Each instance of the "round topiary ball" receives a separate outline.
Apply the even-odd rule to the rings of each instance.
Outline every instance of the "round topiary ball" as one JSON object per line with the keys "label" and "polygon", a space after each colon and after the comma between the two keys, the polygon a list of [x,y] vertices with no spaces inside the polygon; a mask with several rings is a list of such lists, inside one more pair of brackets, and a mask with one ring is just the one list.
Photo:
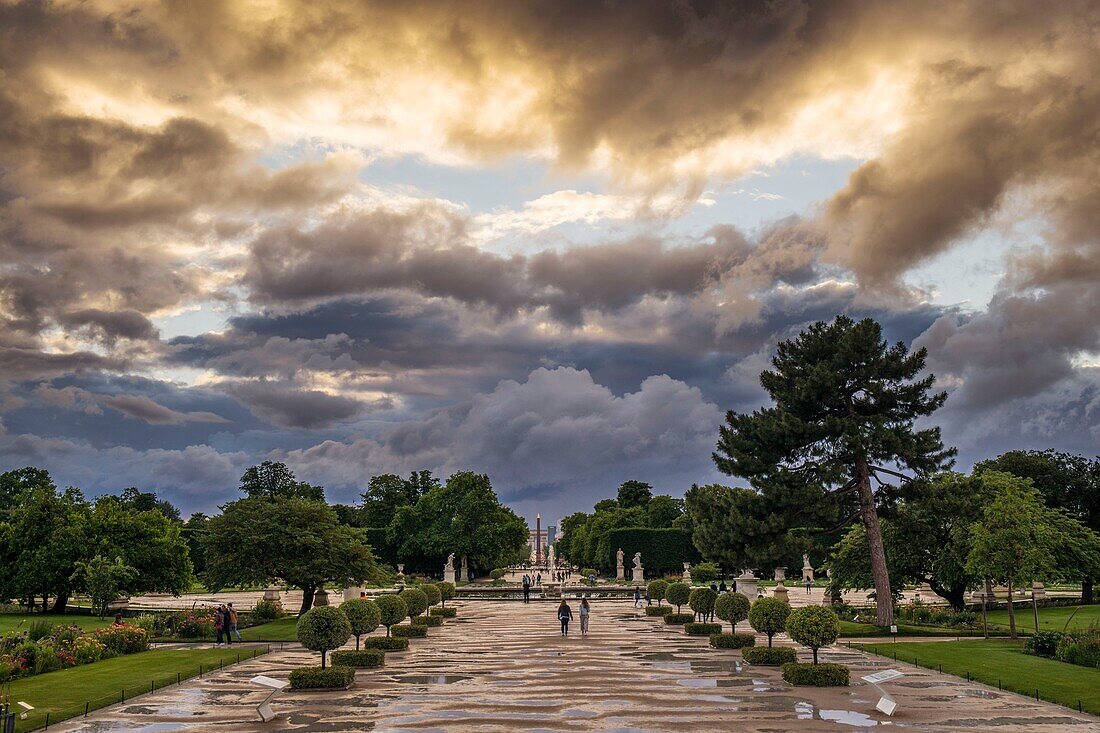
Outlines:
{"label": "round topiary ball", "polygon": [[399,596],[404,602],[407,608],[407,615],[411,618],[419,615],[427,609],[428,605],[428,599],[424,592],[418,588],[407,588],[400,592]]}
{"label": "round topiary ball", "polygon": [[808,647],[812,650],[814,664],[818,664],[818,648],[833,644],[839,636],[839,618],[833,610],[822,606],[807,606],[791,612],[786,620],[786,631],[791,638],[798,643]]}
{"label": "round topiary ball", "polygon": [[440,582],[435,584],[441,595],[441,602],[444,607],[447,600],[454,599],[456,592],[455,584],[448,582]]}
{"label": "round topiary ball", "polygon": [[425,594],[429,608],[440,603],[442,595],[436,584],[427,583],[419,586],[419,590]]}
{"label": "round topiary ball", "polygon": [[373,631],[380,625],[380,610],[374,601],[363,598],[353,598],[341,604],[340,608],[345,614],[350,624],[352,632],[356,639],[356,649],[359,650],[360,637]]}
{"label": "round topiary ball", "polygon": [[731,623],[732,631],[736,634],[736,624],[748,618],[751,605],[750,601],[744,594],[733,592],[721,594],[715,603],[715,615],[720,619]]}
{"label": "round topiary ball", "polygon": [[647,591],[651,599],[658,601],[658,606],[665,597],[665,596],[669,583],[661,578],[650,582],[647,586]]}
{"label": "round topiary ball", "polygon": [[396,594],[386,594],[375,599],[375,603],[378,607],[380,612],[380,623],[386,627],[387,631],[387,636],[391,636],[391,627],[396,624],[400,623],[408,613],[408,608],[404,600]]}
{"label": "round topiary ball", "polygon": [[671,604],[677,606],[677,613],[680,613],[680,607],[689,601],[691,590],[689,586],[681,582],[674,582],[669,584],[665,592],[665,598]]}
{"label": "round topiary ball", "polygon": [[749,614],[750,625],[758,632],[766,634],[769,642],[768,646],[771,647],[774,634],[784,631],[786,621],[791,611],[790,606],[777,598],[762,598],[752,604]]}
{"label": "round topiary ball", "polygon": [[302,615],[297,624],[297,639],[307,649],[321,652],[321,667],[326,667],[326,656],[328,651],[339,648],[348,641],[352,634],[351,625],[346,615],[340,608],[331,606],[314,607]]}
{"label": "round topiary ball", "polygon": [[506,573],[505,569],[496,568],[490,571],[490,578],[493,580],[498,580],[504,577]]}
{"label": "round topiary ball", "polygon": [[708,616],[714,609],[718,594],[709,588],[696,588],[691,591],[688,603],[691,608],[695,613],[704,617]]}

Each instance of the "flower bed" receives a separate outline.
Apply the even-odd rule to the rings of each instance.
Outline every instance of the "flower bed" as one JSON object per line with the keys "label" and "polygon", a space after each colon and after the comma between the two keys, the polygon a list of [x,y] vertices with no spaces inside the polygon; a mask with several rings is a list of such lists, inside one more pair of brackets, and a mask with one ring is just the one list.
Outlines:
{"label": "flower bed", "polygon": [[112,626],[98,629],[91,634],[85,634],[79,626],[71,625],[53,627],[46,636],[36,632],[34,640],[29,633],[9,633],[0,638],[0,683],[15,679],[96,662],[102,659],[145,651],[149,648],[150,635],[146,630],[132,625]]}

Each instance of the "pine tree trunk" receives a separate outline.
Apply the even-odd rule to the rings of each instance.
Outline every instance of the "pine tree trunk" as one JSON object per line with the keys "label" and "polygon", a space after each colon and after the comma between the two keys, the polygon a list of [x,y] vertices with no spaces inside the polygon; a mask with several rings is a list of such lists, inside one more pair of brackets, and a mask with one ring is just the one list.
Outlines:
{"label": "pine tree trunk", "polygon": [[1007,585],[1008,589],[1008,612],[1010,624],[1010,638],[1014,639],[1018,638],[1014,613],[1013,595],[1014,596],[1013,580],[1011,576],[1009,576]]}
{"label": "pine tree trunk", "polygon": [[856,465],[861,519],[866,531],[870,552],[871,565],[876,597],[876,625],[884,628],[893,624],[893,602],[880,525],[874,503],[870,475],[866,461],[861,457],[857,459]]}

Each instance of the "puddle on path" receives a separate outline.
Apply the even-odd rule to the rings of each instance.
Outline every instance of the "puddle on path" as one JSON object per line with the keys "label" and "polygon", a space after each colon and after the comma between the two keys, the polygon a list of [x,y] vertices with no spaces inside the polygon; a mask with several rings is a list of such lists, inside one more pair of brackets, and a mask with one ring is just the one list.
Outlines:
{"label": "puddle on path", "polygon": [[472,679],[472,677],[467,675],[435,674],[409,674],[392,678],[397,682],[411,684],[450,684]]}
{"label": "puddle on path", "polygon": [[81,733],[166,733],[185,730],[189,725],[185,723],[152,723],[135,725],[117,721],[99,721],[86,724]]}

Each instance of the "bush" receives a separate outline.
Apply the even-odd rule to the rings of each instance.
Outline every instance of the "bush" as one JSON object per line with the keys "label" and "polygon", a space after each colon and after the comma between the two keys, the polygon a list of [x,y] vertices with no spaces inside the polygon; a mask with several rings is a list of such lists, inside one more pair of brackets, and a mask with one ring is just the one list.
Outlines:
{"label": "bush", "polygon": [[831,686],[848,686],[850,681],[850,674],[849,669],[846,665],[832,663],[812,664],[793,662],[788,662],[782,666],[782,676],[783,680],[793,685],[822,687]]}
{"label": "bush", "polygon": [[40,618],[31,620],[28,626],[27,635],[28,640],[35,642],[39,641],[48,637],[52,634],[53,628],[53,624],[51,620]]}
{"label": "bush", "polygon": [[432,583],[427,583],[418,587],[425,595],[427,599],[429,608],[433,607],[440,603],[442,599],[442,594],[437,585]]}
{"label": "bush", "polygon": [[385,651],[403,651],[407,650],[409,646],[409,642],[407,638],[373,636],[362,640],[361,649],[377,649]]}
{"label": "bush", "polygon": [[107,650],[117,654],[130,654],[148,650],[150,642],[150,637],[147,631],[136,626],[124,625],[114,625],[98,629],[93,632],[96,640],[103,644]]}
{"label": "bush", "polygon": [[457,609],[453,608],[439,607],[431,608],[429,612],[431,616],[436,616],[444,618],[453,618],[457,616]]}
{"label": "bush", "polygon": [[422,638],[427,636],[427,626],[411,625],[406,625],[394,626],[392,629],[393,636],[400,638]]}
{"label": "bush", "polygon": [[493,580],[498,580],[502,578],[506,575],[506,571],[500,568],[496,568],[490,571],[490,578]]}
{"label": "bush", "polygon": [[666,587],[665,596],[666,600],[671,604],[677,606],[677,613],[680,613],[681,606],[689,601],[691,590],[689,586],[681,582],[673,582]]}
{"label": "bush", "polygon": [[664,615],[664,620],[667,625],[680,625],[694,622],[695,616],[692,614],[669,613]]}
{"label": "bush", "polygon": [[456,593],[456,589],[454,584],[449,582],[440,582],[435,584],[441,595],[441,602],[444,607],[447,600],[454,598]]}
{"label": "bush", "polygon": [[839,619],[834,611],[826,607],[810,605],[791,612],[788,617],[785,624],[788,635],[796,642],[808,647],[812,650],[814,664],[818,664],[818,651],[820,647],[832,645],[839,635]]}
{"label": "bush", "polygon": [[72,654],[77,665],[91,663],[98,661],[102,658],[106,646],[95,638],[91,636],[81,636],[74,640],[72,647]]}
{"label": "bush", "polygon": [[355,671],[352,667],[340,666],[334,666],[329,668],[317,667],[306,667],[292,670],[289,676],[290,685],[292,689],[345,689],[351,685],[355,678]]}
{"label": "bush", "polygon": [[399,623],[404,619],[408,612],[407,606],[402,598],[396,594],[387,594],[381,596],[374,600],[380,612],[380,623],[387,628],[387,636],[391,635],[391,627]]}
{"label": "bush", "polygon": [[669,606],[647,606],[645,609],[645,614],[650,617],[665,616],[673,613],[673,609]]}
{"label": "bush", "polygon": [[215,636],[214,619],[212,615],[198,615],[191,613],[186,613],[171,620],[174,624],[173,632],[174,636],[184,639],[209,638]]}
{"label": "bush", "polygon": [[581,575],[585,578],[592,576],[598,577],[598,574],[596,570],[592,568],[581,568]]}
{"label": "bush", "polygon": [[327,651],[340,648],[352,635],[352,629],[347,616],[340,608],[332,606],[319,606],[311,609],[301,616],[297,624],[297,639],[306,648],[321,653],[321,668],[325,669]]}
{"label": "bush", "polygon": [[751,664],[776,666],[797,661],[797,654],[793,648],[785,647],[753,647],[744,648],[741,655],[745,661]]}
{"label": "bush", "polygon": [[784,631],[787,618],[791,611],[790,606],[776,598],[761,598],[751,605],[749,616],[749,623],[758,632],[768,635],[768,646],[771,647],[774,635]]}
{"label": "bush", "polygon": [[710,636],[710,643],[712,647],[727,649],[738,649],[755,646],[755,635],[751,634],[739,634],[715,633]]}
{"label": "bush", "polygon": [[1065,635],[1061,632],[1053,631],[1040,631],[1029,638],[1026,642],[1024,648],[1025,653],[1048,658],[1055,658],[1059,643]]}
{"label": "bush", "polygon": [[659,606],[660,605],[665,596],[669,584],[666,580],[658,579],[649,582],[647,586],[647,591],[650,598],[657,601]]}
{"label": "bush", "polygon": [[360,637],[373,631],[380,625],[381,614],[377,605],[372,600],[360,598],[353,598],[341,604],[340,608],[346,616],[350,624],[351,632],[356,638],[356,649],[360,649]]}
{"label": "bush", "polygon": [[375,668],[383,666],[386,653],[380,649],[364,649],[362,650],[342,650],[332,651],[331,660],[334,667]]}
{"label": "bush", "polygon": [[747,619],[751,606],[750,600],[743,593],[729,592],[719,596],[715,603],[714,611],[716,616],[720,619],[731,623],[732,631],[736,634],[736,623]]}
{"label": "bush", "polygon": [[691,566],[690,570],[692,581],[704,584],[708,584],[716,580],[719,574],[719,568],[715,563],[709,562],[703,562]]}
{"label": "bush", "polygon": [[[713,612],[715,603],[719,594],[709,588],[696,588],[691,591],[688,602],[689,607],[698,615],[705,618]],[[717,631],[721,631],[720,627]]]}
{"label": "bush", "polygon": [[1078,630],[1066,635],[1059,641],[1055,655],[1055,659],[1072,664],[1089,667],[1100,667],[1100,625],[1094,623],[1084,630]]}
{"label": "bush", "polygon": [[436,615],[429,615],[425,616],[418,616],[411,619],[411,623],[414,625],[429,627],[439,627],[443,625],[443,617]]}
{"label": "bush", "polygon": [[411,618],[419,615],[427,609],[428,605],[428,599],[424,592],[417,588],[407,588],[398,594],[407,606],[407,616]]}
{"label": "bush", "polygon": [[699,623],[689,622],[684,625],[685,632],[689,635],[698,636],[709,636],[721,632],[721,625],[714,623]]}
{"label": "bush", "polygon": [[275,602],[262,600],[256,604],[251,613],[252,619],[257,622],[265,622],[281,618],[286,615],[281,606]]}

